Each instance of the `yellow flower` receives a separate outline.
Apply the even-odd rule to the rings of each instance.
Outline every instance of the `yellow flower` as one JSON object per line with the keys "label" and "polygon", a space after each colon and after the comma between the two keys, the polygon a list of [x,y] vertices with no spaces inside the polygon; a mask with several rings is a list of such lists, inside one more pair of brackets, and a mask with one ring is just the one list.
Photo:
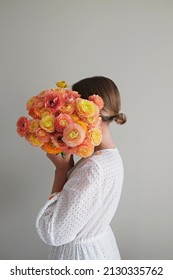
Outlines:
{"label": "yellow flower", "polygon": [[40,123],[40,125],[45,131],[50,132],[50,133],[55,131],[55,116],[53,115],[47,115],[43,117],[42,118],[39,123]]}
{"label": "yellow flower", "polygon": [[41,142],[37,137],[35,133],[29,133],[26,135],[26,139],[31,145],[36,146],[42,146],[44,144],[42,140]]}
{"label": "yellow flower", "polygon": [[67,85],[66,81],[62,80],[63,81],[56,82],[57,87],[64,88],[68,87],[67,86]]}
{"label": "yellow flower", "polygon": [[88,135],[87,135],[91,142],[94,146],[97,146],[101,143],[102,139],[102,133],[100,128],[95,128],[91,129],[89,132],[88,130]]}
{"label": "yellow flower", "polygon": [[77,125],[78,124],[84,129],[85,133],[86,133],[88,129],[87,128],[86,122],[85,124],[84,122],[79,120],[80,121],[76,121]]}
{"label": "yellow flower", "polygon": [[77,113],[81,118],[84,117],[92,117],[97,114],[98,109],[93,102],[83,99],[79,98],[77,98],[76,103],[76,109]]}

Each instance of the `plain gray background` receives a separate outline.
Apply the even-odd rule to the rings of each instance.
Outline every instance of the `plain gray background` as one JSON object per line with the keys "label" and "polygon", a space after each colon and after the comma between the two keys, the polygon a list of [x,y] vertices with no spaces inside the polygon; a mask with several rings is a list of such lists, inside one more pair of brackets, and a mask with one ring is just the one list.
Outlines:
{"label": "plain gray background", "polygon": [[173,221],[172,217],[173,209],[173,169],[172,151],[173,135],[172,130],[173,81],[173,0],[89,0],[85,1],[81,0],[0,0],[0,84],[1,88],[0,119],[0,259],[47,259],[47,247],[38,237],[35,227],[35,220],[38,212],[45,202],[51,190],[54,172],[54,167],[39,148],[34,148],[16,134],[16,121],[20,115],[27,115],[25,104],[30,97],[38,93],[43,89],[54,87],[56,81],[65,79],[70,85],[82,78],[95,75],[104,75],[114,80],[120,90],[122,101],[122,111],[128,116],[128,122],[123,126],[112,125],[111,130],[124,162],[125,176],[123,190],[118,210],[112,222],[112,227],[116,237],[122,259],[173,259]]}

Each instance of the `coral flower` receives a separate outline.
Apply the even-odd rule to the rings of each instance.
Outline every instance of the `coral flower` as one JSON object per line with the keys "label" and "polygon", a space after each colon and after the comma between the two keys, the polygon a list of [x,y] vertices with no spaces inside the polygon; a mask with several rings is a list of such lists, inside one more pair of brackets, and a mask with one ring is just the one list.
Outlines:
{"label": "coral flower", "polygon": [[17,128],[17,132],[21,137],[25,136],[28,131],[29,122],[27,117],[21,116],[18,120],[16,124]]}
{"label": "coral flower", "polygon": [[75,102],[69,102],[71,103],[66,102],[64,104],[63,102],[62,108],[61,106],[60,111],[63,113],[72,114],[74,112],[75,108]]}
{"label": "coral flower", "polygon": [[55,146],[51,140],[49,142],[45,143],[43,143],[45,144],[41,146],[41,149],[50,154],[57,154],[62,152],[62,150],[58,147]]}
{"label": "coral flower", "polygon": [[85,139],[82,144],[76,147],[75,150],[76,155],[80,156],[80,157],[84,158],[88,157],[93,154],[94,150],[94,145],[88,140],[90,139]]}
{"label": "coral flower", "polygon": [[36,130],[40,127],[39,124],[39,120],[35,119],[31,119],[33,120],[29,120],[28,132],[32,133],[36,132]]}
{"label": "coral flower", "polygon": [[45,107],[45,97],[43,96],[37,96],[34,101],[33,106],[38,109],[41,109]]}
{"label": "coral flower", "polygon": [[45,116],[41,119],[39,123],[40,123],[41,128],[48,132],[50,132],[50,133],[55,131],[55,116],[53,115],[47,115]]}
{"label": "coral flower", "polygon": [[36,137],[37,135],[38,140],[45,143],[45,142],[49,142],[50,138],[50,134],[41,128],[38,128],[36,132]]}
{"label": "coral flower", "polygon": [[89,98],[89,101],[93,101],[98,107],[100,109],[102,109],[104,105],[103,99],[98,95],[91,95],[93,96],[89,96],[88,100]]}
{"label": "coral flower", "polygon": [[101,142],[102,140],[102,133],[100,128],[94,128],[89,131],[88,132],[87,136],[91,142],[94,146],[98,146]]}
{"label": "coral flower", "polygon": [[74,147],[81,144],[84,141],[85,137],[85,133],[84,129],[78,124],[74,123],[65,127],[64,131],[63,132],[63,136],[62,140],[66,145],[70,147]]}
{"label": "coral flower", "polygon": [[55,129],[58,131],[63,131],[66,126],[73,123],[73,119],[70,117],[71,116],[65,113],[64,114],[62,113],[56,117],[55,120]]}
{"label": "coral flower", "polygon": [[45,107],[50,108],[52,112],[52,113],[56,113],[61,107],[63,104],[63,100],[62,95],[54,90],[50,90],[48,94],[46,95],[45,100]]}
{"label": "coral flower", "polygon": [[84,117],[94,117],[92,116],[96,115],[97,111],[98,111],[98,107],[96,106],[95,105],[92,101],[84,100],[86,99],[77,98],[76,101],[76,109],[77,113],[81,118]]}
{"label": "coral flower", "polygon": [[31,145],[36,146],[42,146],[44,144],[43,141],[40,141],[35,133],[28,133],[25,138],[26,138],[26,139]]}

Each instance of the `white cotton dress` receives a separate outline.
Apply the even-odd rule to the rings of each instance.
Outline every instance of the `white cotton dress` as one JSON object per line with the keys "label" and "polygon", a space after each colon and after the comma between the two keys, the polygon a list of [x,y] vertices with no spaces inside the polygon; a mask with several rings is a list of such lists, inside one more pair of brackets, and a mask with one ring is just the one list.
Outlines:
{"label": "white cotton dress", "polygon": [[36,221],[36,228],[40,237],[49,247],[49,252],[48,259],[67,260],[110,260],[121,259],[114,235],[110,225],[110,223],[116,211],[120,197],[122,188],[124,173],[123,165],[121,156],[117,147],[113,149],[105,149],[94,153],[90,157],[81,159],[74,166],[68,173],[68,179],[61,192],[57,194],[50,200],[48,200],[39,212]]}

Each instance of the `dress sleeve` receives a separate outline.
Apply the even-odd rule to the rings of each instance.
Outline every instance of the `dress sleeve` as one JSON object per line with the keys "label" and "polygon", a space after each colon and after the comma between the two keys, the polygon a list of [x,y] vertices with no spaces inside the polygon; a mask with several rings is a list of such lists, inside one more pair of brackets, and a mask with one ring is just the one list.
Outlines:
{"label": "dress sleeve", "polygon": [[103,180],[102,179],[102,171],[101,166],[97,163],[90,159],[90,160],[81,166],[77,167],[71,174],[68,179],[61,192],[54,195],[52,199],[47,201],[39,213],[36,220],[36,228],[38,233],[40,237],[46,244],[55,246],[59,246],[67,243],[75,239],[76,236],[100,207],[101,188]]}

